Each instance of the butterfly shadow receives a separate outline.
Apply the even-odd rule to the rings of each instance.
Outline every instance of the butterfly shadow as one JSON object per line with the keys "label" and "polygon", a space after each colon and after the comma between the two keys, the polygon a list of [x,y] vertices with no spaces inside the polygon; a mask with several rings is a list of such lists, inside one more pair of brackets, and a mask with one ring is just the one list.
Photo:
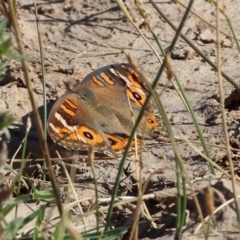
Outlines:
{"label": "butterfly shadow", "polygon": [[[26,148],[24,158],[32,159],[33,158],[42,158],[43,156],[40,144],[38,131],[37,130],[35,118],[33,112],[31,112],[22,117],[22,124],[18,123],[14,123],[10,129],[9,128],[11,138],[8,144],[8,151],[9,153],[8,158],[10,159],[12,158],[19,159],[23,157],[22,152],[23,147],[22,146],[18,152],[18,149],[21,145],[26,134],[26,130],[30,123],[30,129],[28,133]],[[47,145],[49,146],[50,156],[52,158],[58,157],[55,151],[58,151],[61,156],[65,158],[67,157],[71,157],[71,152],[53,143],[47,133]],[[40,106],[38,109],[40,116],[41,121],[43,125],[44,113],[44,107]],[[53,105],[53,102],[47,104],[47,117]],[[16,155],[14,158],[15,153]]]}

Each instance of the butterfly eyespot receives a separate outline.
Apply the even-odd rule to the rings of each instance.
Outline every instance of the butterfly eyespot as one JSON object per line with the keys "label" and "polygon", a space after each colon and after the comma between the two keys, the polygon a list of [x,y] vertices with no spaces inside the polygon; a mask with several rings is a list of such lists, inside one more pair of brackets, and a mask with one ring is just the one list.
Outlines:
{"label": "butterfly eyespot", "polygon": [[155,122],[151,119],[148,119],[149,124],[150,123],[154,123]]}
{"label": "butterfly eyespot", "polygon": [[156,127],[158,127],[160,125],[158,120],[157,120],[156,116],[150,113],[147,113],[143,118],[146,124],[147,129],[151,131],[152,130]]}
{"label": "butterfly eyespot", "polygon": [[133,93],[134,98],[138,100],[139,101],[143,100],[142,99],[142,98],[138,93],[134,92]]}
{"label": "butterfly eyespot", "polygon": [[84,136],[89,139],[92,140],[94,139],[94,137],[91,133],[87,132],[83,132]]}
{"label": "butterfly eyespot", "polygon": [[92,145],[101,144],[105,141],[104,140],[101,134],[99,134],[95,131],[90,128],[89,128],[85,126],[81,126],[77,129],[76,134],[77,138],[85,143]]}
{"label": "butterfly eyespot", "polygon": [[117,142],[112,139],[108,139],[109,142],[111,146],[115,145]]}
{"label": "butterfly eyespot", "polygon": [[133,87],[129,88],[128,88],[126,92],[129,98],[139,107],[140,107],[144,104],[146,97],[144,92],[140,92],[140,89]]}
{"label": "butterfly eyespot", "polygon": [[115,150],[120,150],[124,149],[125,145],[125,144],[121,139],[116,136],[110,135],[112,134],[105,133],[106,136],[110,144],[112,149]]}

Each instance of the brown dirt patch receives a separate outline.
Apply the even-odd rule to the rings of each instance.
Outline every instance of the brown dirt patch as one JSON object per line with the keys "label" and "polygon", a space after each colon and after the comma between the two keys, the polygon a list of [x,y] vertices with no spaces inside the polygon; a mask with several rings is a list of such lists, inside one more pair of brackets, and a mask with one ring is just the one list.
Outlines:
{"label": "brown dirt patch", "polygon": [[[143,40],[126,19],[115,3],[111,1],[102,0],[96,1],[84,0],[86,1],[38,1],[38,11],[44,51],[47,85],[47,95],[50,109],[52,102],[64,93],[65,89],[62,80],[80,81],[90,72],[100,67],[110,64],[127,62],[122,49],[128,50],[144,69],[150,78],[154,79],[160,65],[157,59]],[[197,116],[205,137],[208,142],[216,144],[224,144],[223,132],[219,107],[218,88],[216,72],[181,39],[179,39],[173,61],[174,68],[183,86]],[[147,179],[151,171],[161,168],[164,172],[153,177],[148,188],[148,193],[157,192],[159,197],[146,202],[157,228],[153,228],[143,215],[140,238],[151,239],[173,239],[176,218],[175,165],[171,145],[165,141],[161,142],[153,140],[147,146],[146,151],[143,155],[143,180]],[[11,128],[11,140],[8,145],[10,159],[24,137],[27,117],[31,111],[31,107],[21,68],[19,62],[11,59],[3,76],[0,89],[0,111],[10,110],[14,115],[16,121]],[[34,7],[26,0],[21,0],[19,4],[18,18],[21,31],[21,38],[26,54],[29,58],[29,72],[35,93],[35,100],[41,112],[43,100],[42,93],[40,58],[34,11]],[[161,99],[165,107],[176,135],[180,129],[188,138],[194,140],[198,139],[197,133],[183,104],[173,87],[169,86],[164,92]],[[216,58],[215,33],[209,26],[191,14],[182,32],[189,39],[214,62]],[[231,203],[216,214],[211,220],[213,230],[209,239],[234,239],[239,231],[236,220],[235,205]],[[228,119],[231,142],[234,147],[239,147],[239,95],[230,84],[224,81],[226,112]],[[185,143],[179,142],[178,146],[190,178],[194,180],[210,176],[210,171],[207,163]],[[222,70],[229,75],[238,83],[240,78],[239,65],[239,55],[233,40],[221,35],[222,47]],[[213,187],[215,199],[215,207],[232,198],[232,188],[228,179],[218,181],[214,180],[204,181],[195,185],[202,209],[205,208],[204,190],[209,184]],[[99,184],[105,192],[110,193],[117,173],[118,161],[110,161],[102,160],[95,163]],[[150,4],[146,2],[146,7],[150,15],[153,28],[165,49],[169,46],[174,35],[174,31],[160,20],[156,12]],[[192,236],[199,221],[193,200],[189,194],[188,205],[189,214],[183,235],[184,239],[203,239],[201,229],[196,236]],[[133,161],[129,159],[124,173],[119,195],[136,195]],[[183,16],[184,9],[178,5],[164,1],[157,4],[173,23],[178,24]],[[195,1],[193,9],[203,16],[211,23],[215,24],[215,10],[213,5],[202,1]],[[239,17],[239,2],[226,0],[227,12],[232,19],[236,35],[240,36]],[[31,152],[32,156],[41,156],[35,126],[33,125],[29,135],[27,152]],[[93,180],[88,166],[84,163],[79,163],[76,179],[78,183],[87,183]],[[130,217],[133,211],[133,205],[123,208],[116,209],[113,220],[119,221],[120,225]],[[211,158],[224,167],[228,167],[224,150],[211,148]],[[88,189],[80,190],[79,196],[93,196],[94,192]],[[220,22],[222,30],[229,33],[229,29],[225,20],[222,16]],[[71,156],[72,152],[57,147],[63,157]],[[151,35],[146,29],[142,28],[149,41],[156,46]],[[166,75],[159,82],[158,90],[167,83]],[[135,14],[136,10],[133,2],[127,2],[128,7]],[[140,25],[142,21],[138,14],[135,21]],[[235,152],[235,163],[238,168],[238,156]],[[53,143],[49,139],[49,146]]]}

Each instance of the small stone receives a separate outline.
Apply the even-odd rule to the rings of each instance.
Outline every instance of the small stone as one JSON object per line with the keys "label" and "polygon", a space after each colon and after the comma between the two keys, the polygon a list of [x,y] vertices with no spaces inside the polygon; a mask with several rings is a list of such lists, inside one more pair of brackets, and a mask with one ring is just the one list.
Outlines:
{"label": "small stone", "polygon": [[206,29],[206,30],[202,32],[199,36],[200,40],[204,43],[211,43],[215,42],[215,35],[209,30],[211,29]]}
{"label": "small stone", "polygon": [[231,48],[233,45],[232,41],[230,39],[226,38],[225,39],[221,41],[221,47],[224,48]]}

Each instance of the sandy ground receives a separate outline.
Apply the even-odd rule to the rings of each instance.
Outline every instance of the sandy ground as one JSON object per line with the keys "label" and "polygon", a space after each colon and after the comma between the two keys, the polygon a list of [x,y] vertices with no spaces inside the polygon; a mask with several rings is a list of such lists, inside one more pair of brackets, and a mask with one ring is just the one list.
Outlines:
{"label": "sandy ground", "polygon": [[[44,50],[44,61],[46,74],[48,107],[50,109],[54,101],[66,91],[62,80],[67,80],[71,82],[81,81],[88,73],[100,67],[110,64],[127,62],[122,50],[127,50],[139,63],[151,79],[155,77],[160,65],[156,57],[124,16],[114,1],[101,0],[97,1],[85,0],[83,1],[37,1],[40,27]],[[219,103],[217,77],[215,71],[180,38],[175,51],[173,62],[174,69],[180,80],[192,105],[205,137],[208,142],[215,144],[224,144]],[[146,180],[152,170],[163,169],[163,173],[153,176],[148,192],[156,191],[164,195],[167,189],[172,189],[171,195],[160,201],[147,201],[150,213],[157,228],[153,228],[147,221],[138,237],[148,239],[173,239],[176,209],[174,204],[175,166],[172,149],[167,140],[159,141],[152,140],[146,147],[146,151],[143,155],[143,180]],[[20,64],[15,60],[10,60],[0,85],[0,111],[10,110],[16,119],[11,129],[11,140],[8,145],[9,149],[9,158],[11,158],[24,137],[27,117],[31,115],[31,107]],[[40,56],[34,11],[34,6],[26,0],[18,2],[18,17],[25,54],[29,57],[29,73],[34,89],[36,102],[41,112],[43,103],[41,76]],[[162,94],[161,99],[164,105],[176,135],[181,130],[188,139],[197,140],[198,136],[191,119],[185,107],[174,88],[170,84]],[[216,63],[216,43],[215,31],[200,19],[191,14],[188,19],[182,33],[189,39],[205,54]],[[213,230],[209,239],[233,239],[239,234],[233,205],[226,207],[213,217],[212,222]],[[226,99],[226,113],[232,147],[239,147],[239,119],[238,106],[239,100],[238,93],[231,94],[234,88],[224,80],[224,95]],[[208,179],[210,175],[208,163],[185,143],[179,142],[178,147],[190,178],[194,180],[203,178]],[[231,77],[239,84],[239,55],[234,41],[221,34],[221,54],[222,70]],[[146,2],[145,6],[150,16],[152,27],[165,49],[169,46],[175,33],[167,24],[162,21],[150,3]],[[118,161],[110,161],[102,160],[95,163],[99,183],[102,188],[110,194],[117,171]],[[188,206],[189,213],[184,232],[184,239],[203,239],[202,230],[193,236],[193,232],[199,223],[199,219],[190,196]],[[232,198],[231,183],[223,178],[221,181],[211,181],[216,199],[215,207]],[[129,159],[124,173],[119,195],[132,195],[136,193],[134,186],[134,162]],[[164,1],[157,1],[158,6],[175,25],[179,24],[185,10],[179,5]],[[238,1],[225,0],[226,9],[238,37],[240,34],[240,17],[239,12],[240,6]],[[215,8],[210,3],[196,0],[192,9],[211,23],[215,24]],[[36,130],[34,123],[29,135],[27,150],[33,156],[41,156]],[[142,25],[142,20],[132,1],[127,1],[127,7],[131,10],[136,22],[153,46],[157,47],[151,35]],[[76,180],[80,183],[87,183],[92,181],[91,172],[85,163],[79,163]],[[212,159],[222,166],[228,168],[225,151],[215,148],[210,148]],[[55,146],[51,151],[52,157],[56,156],[54,153],[57,148],[63,157],[72,156],[71,152]],[[231,34],[225,19],[221,15],[220,20],[221,31]],[[93,196],[94,192],[88,189],[80,190],[78,196]],[[158,90],[162,89],[167,83],[165,74],[159,81]],[[196,189],[204,189],[210,182],[196,183]],[[197,194],[204,210],[204,190]],[[121,225],[126,216],[116,212],[116,219],[121,219]],[[234,159],[237,166],[238,155],[235,151]],[[186,58],[181,57],[185,52],[189,52]],[[53,146],[50,138],[48,146]]]}

